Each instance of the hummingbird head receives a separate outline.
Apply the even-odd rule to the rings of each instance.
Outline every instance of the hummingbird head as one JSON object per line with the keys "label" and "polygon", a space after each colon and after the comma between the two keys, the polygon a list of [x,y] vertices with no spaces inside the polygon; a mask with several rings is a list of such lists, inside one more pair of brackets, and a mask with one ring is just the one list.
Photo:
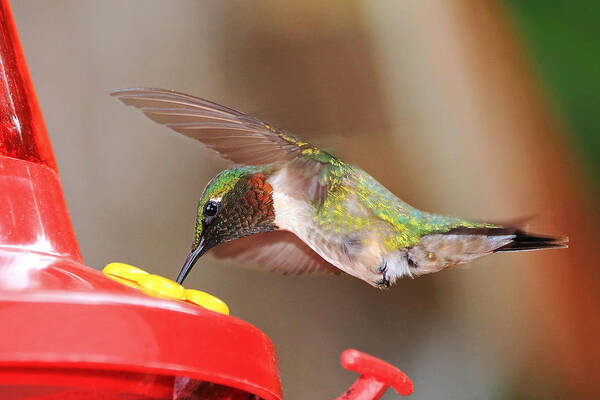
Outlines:
{"label": "hummingbird head", "polygon": [[198,205],[195,232],[192,248],[177,278],[177,282],[181,284],[197,260],[210,249],[218,244],[256,233],[278,229],[274,223],[275,217],[272,195],[273,190],[271,186],[266,180],[265,172],[254,167],[238,167],[222,171],[209,182],[204,191]]}

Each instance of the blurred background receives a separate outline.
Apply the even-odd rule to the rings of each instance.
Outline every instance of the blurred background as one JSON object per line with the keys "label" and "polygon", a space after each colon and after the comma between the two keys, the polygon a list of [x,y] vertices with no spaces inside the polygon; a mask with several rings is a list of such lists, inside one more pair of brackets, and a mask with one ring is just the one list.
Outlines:
{"label": "blurred background", "polygon": [[107,95],[113,89],[135,86],[161,87],[190,93],[251,113],[314,142],[365,169],[407,202],[426,210],[497,222],[530,215],[530,230],[571,236],[569,250],[497,255],[480,260],[471,266],[402,282],[389,291],[380,292],[352,277],[287,277],[248,269],[205,256],[185,283],[226,299],[234,315],[250,322],[269,334],[278,351],[286,399],[335,398],[355,377],[339,366],[339,352],[352,346],[397,364],[415,381],[416,399],[591,399],[600,397],[600,274],[595,242],[599,216],[600,140],[600,3],[592,1],[493,0],[228,2],[198,1],[54,1],[18,0],[11,4],[57,159],[74,227],[87,264],[100,269],[110,261],[123,261],[174,279],[191,245],[196,203],[207,181],[227,164],[201,145],[157,125]]}

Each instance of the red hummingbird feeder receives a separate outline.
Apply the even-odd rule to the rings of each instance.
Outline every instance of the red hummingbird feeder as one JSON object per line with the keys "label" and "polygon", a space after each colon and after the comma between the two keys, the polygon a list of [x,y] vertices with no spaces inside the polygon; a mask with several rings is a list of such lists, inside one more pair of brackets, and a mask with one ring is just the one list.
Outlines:
{"label": "red hummingbird feeder", "polygon": [[[249,399],[282,400],[282,395],[275,347],[264,333],[244,321],[179,300],[152,297],[134,287],[123,285],[84,264],[71,224],[62,191],[55,160],[9,6],[8,0],[0,0],[0,180],[0,320],[4,323],[0,333],[0,398],[5,399],[205,399],[222,400]],[[390,386],[402,395],[409,395],[413,389],[412,382],[398,369],[380,360],[355,350],[346,350],[342,355],[342,365],[360,375],[356,383],[338,399],[357,400],[379,399]]]}

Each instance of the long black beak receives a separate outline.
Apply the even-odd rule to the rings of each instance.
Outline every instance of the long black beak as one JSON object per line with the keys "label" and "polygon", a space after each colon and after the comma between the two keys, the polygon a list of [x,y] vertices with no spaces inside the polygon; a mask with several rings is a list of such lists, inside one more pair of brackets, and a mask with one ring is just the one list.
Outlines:
{"label": "long black beak", "polygon": [[208,250],[208,246],[204,246],[204,240],[201,240],[200,244],[198,245],[196,249],[189,253],[182,268],[179,273],[176,282],[181,285],[185,279],[198,259]]}

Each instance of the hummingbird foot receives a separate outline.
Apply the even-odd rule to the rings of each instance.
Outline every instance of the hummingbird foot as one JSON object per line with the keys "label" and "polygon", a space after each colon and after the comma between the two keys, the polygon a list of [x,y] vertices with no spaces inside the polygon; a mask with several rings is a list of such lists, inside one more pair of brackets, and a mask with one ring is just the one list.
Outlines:
{"label": "hummingbird foot", "polygon": [[407,253],[407,262],[410,269],[417,269],[418,267],[418,266],[414,260],[412,258],[410,253]]}
{"label": "hummingbird foot", "polygon": [[386,289],[390,287],[391,285],[390,280],[387,274],[388,270],[388,268],[387,261],[384,261],[384,264],[378,268],[377,272],[381,274],[381,279],[375,282],[378,288],[382,289]]}

